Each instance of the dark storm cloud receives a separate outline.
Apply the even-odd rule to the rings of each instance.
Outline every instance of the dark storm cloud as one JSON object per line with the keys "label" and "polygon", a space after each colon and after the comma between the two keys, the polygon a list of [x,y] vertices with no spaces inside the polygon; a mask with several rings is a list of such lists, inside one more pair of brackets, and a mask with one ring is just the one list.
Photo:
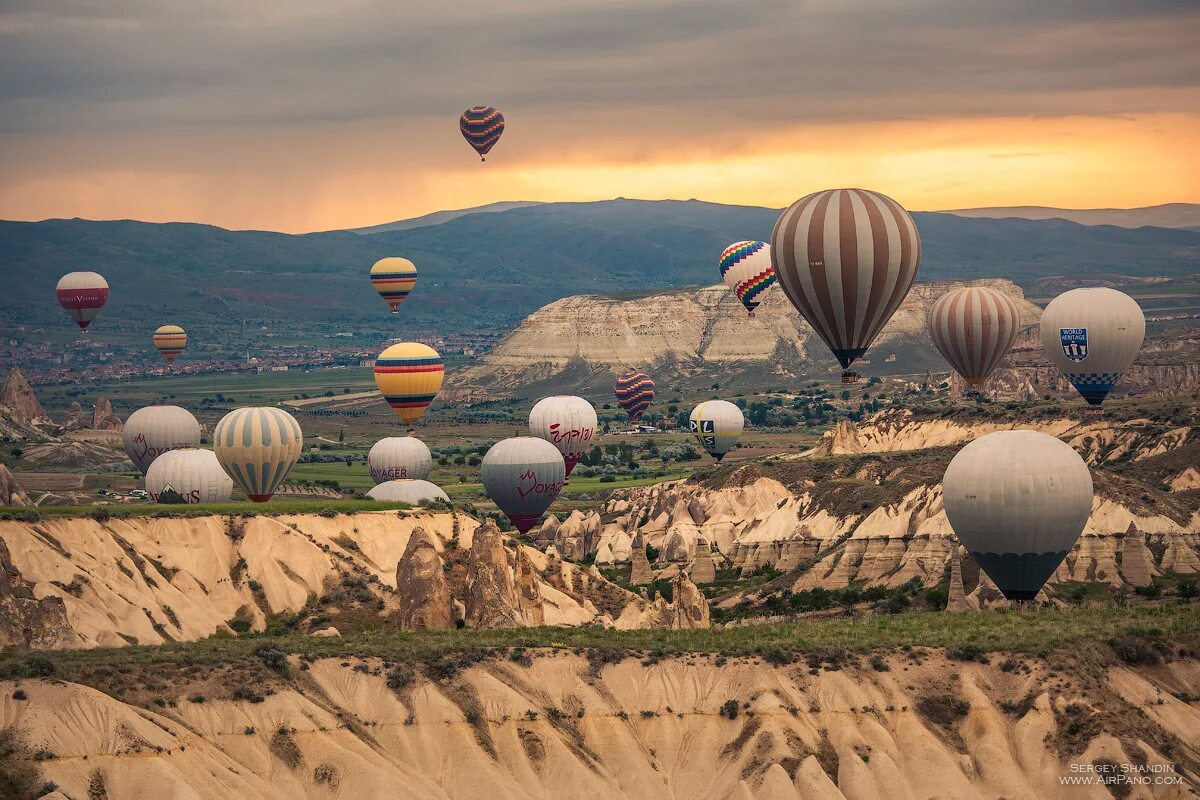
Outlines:
{"label": "dark storm cloud", "polygon": [[0,12],[0,130],[19,133],[143,130],[179,126],[298,125],[452,113],[479,101],[536,114],[586,107],[615,108],[628,115],[705,113],[714,125],[744,120],[748,111],[780,121],[887,119],[933,116],[1175,111],[1163,96],[1182,91],[1192,97],[1200,80],[1200,11],[1195,2],[901,2],[843,0],[711,2],[705,0],[448,2],[425,0],[329,3],[177,2],[114,0],[102,4],[59,2],[7,5]]}

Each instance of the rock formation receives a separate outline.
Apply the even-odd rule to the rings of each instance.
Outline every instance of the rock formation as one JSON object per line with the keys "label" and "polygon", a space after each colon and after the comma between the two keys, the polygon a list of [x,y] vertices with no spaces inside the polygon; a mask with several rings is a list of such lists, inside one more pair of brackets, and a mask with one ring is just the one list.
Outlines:
{"label": "rock formation", "polygon": [[95,430],[107,430],[119,432],[123,430],[123,422],[114,412],[110,401],[106,397],[100,396],[94,405],[91,424],[91,428]]}
{"label": "rock formation", "polygon": [[0,506],[32,506],[32,502],[26,493],[21,489],[12,473],[6,465],[0,463]]}
{"label": "rock formation", "polygon": [[443,568],[443,561],[438,551],[434,537],[422,527],[417,527],[411,533],[406,548],[397,565],[396,572],[396,584],[400,607],[396,614],[396,621],[401,630],[446,629],[454,627],[451,611],[450,595]]}
{"label": "rock formation", "polygon": [[716,580],[716,573],[709,544],[702,540],[698,540],[695,547],[695,553],[690,570],[690,579],[696,584],[702,585],[711,583]]}
{"label": "rock formation", "polygon": [[518,544],[517,553],[517,564],[516,589],[522,625],[534,627],[543,625],[545,621],[543,596],[541,591],[538,573],[524,547]]}
{"label": "rock formation", "polygon": [[962,612],[972,610],[976,607],[967,598],[964,590],[960,558],[956,548],[951,556],[951,572],[948,601],[946,611],[951,612]]}
{"label": "rock formation", "polygon": [[64,601],[58,597],[49,596],[38,599],[35,595],[32,584],[24,578],[12,562],[10,552],[4,540],[0,538],[0,650],[8,647],[44,649],[52,649],[76,646],[78,642],[68,622]]}
{"label": "rock formation", "polygon": [[1150,585],[1154,574],[1153,555],[1146,546],[1145,537],[1137,528],[1136,524],[1131,521],[1125,534],[1122,548],[1120,574],[1128,585],[1136,587]]}
{"label": "rock formation", "polygon": [[504,542],[504,537],[494,522],[489,518],[475,532],[467,560],[467,573],[464,596],[465,611],[464,619],[467,627],[490,628],[520,627],[523,623],[520,601]]}
{"label": "rock formation", "polygon": [[631,553],[631,571],[630,584],[637,586],[644,585],[654,582],[654,572],[647,558],[643,540],[640,535],[634,538]]}
{"label": "rock formation", "polygon": [[19,368],[14,366],[10,371],[0,391],[0,405],[8,408],[11,415],[16,421],[34,425],[53,424],[39,402],[30,385]]}
{"label": "rock formation", "polygon": [[671,581],[671,589],[672,599],[669,601],[661,595],[654,599],[647,609],[640,611],[631,608],[617,622],[618,627],[635,628],[704,629],[710,627],[710,612],[708,601],[693,582],[680,570]]}

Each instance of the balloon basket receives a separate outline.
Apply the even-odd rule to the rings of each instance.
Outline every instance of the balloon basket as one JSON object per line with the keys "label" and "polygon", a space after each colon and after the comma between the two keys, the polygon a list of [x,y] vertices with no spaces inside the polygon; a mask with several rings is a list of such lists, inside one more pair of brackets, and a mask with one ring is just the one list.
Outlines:
{"label": "balloon basket", "polygon": [[853,384],[861,382],[862,377],[860,374],[847,370],[841,374],[841,384]]}
{"label": "balloon basket", "polygon": [[1092,420],[1104,417],[1105,412],[1102,406],[1089,404],[1084,407],[1083,414],[1084,419],[1088,419]]}

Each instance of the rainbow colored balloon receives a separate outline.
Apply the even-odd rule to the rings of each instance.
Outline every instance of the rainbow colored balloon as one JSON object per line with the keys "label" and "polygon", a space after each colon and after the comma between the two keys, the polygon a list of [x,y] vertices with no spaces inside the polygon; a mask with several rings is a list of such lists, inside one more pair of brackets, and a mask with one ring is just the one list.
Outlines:
{"label": "rainbow colored balloon", "polygon": [[486,161],[485,157],[499,140],[504,131],[505,123],[503,115],[492,106],[475,106],[464,112],[459,118],[460,132],[467,142],[481,156],[481,161]]}
{"label": "rainbow colored balloon", "polygon": [[153,343],[155,347],[166,359],[169,364],[173,364],[177,357],[187,345],[187,335],[184,329],[176,325],[167,324],[156,329],[153,335]]}
{"label": "rainbow colored balloon", "polygon": [[724,250],[719,262],[720,272],[725,283],[736,295],[752,316],[761,301],[763,293],[777,281],[772,263],[770,245],[761,241],[741,241],[730,245]]}
{"label": "rainbow colored balloon", "polygon": [[615,384],[614,393],[620,405],[629,415],[631,420],[636,421],[651,404],[655,396],[655,383],[645,372],[633,371],[618,377]]}
{"label": "rainbow colored balloon", "polygon": [[378,390],[400,418],[407,423],[412,423],[419,419],[440,390],[444,374],[443,360],[433,348],[417,342],[406,342],[393,345],[384,350],[376,359],[374,373]]}

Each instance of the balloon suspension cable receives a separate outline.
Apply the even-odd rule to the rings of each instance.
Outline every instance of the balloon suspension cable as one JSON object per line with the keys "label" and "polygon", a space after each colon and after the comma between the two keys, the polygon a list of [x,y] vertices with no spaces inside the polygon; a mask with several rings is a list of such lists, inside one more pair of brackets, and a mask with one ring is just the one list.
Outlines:
{"label": "balloon suspension cable", "polygon": [[841,376],[841,384],[852,384],[860,382],[862,377],[861,375],[851,370],[845,370]]}

